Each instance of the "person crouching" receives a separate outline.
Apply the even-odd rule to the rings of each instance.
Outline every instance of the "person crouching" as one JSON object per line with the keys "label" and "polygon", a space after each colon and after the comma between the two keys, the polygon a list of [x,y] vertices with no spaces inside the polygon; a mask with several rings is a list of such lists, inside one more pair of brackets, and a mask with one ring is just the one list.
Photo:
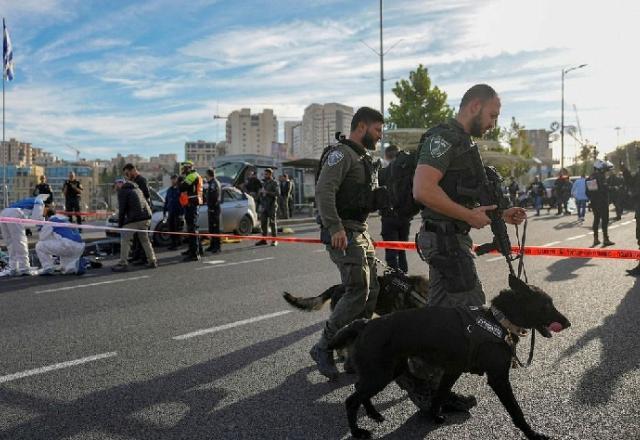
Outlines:
{"label": "person crouching", "polygon": [[[86,272],[86,260],[82,257],[85,249],[85,244],[77,228],[73,228],[64,226],[59,227],[47,224],[43,226],[39,233],[39,240],[35,247],[36,253],[43,268],[38,273],[38,275],[51,275],[55,273],[55,263],[54,255],[59,258],[61,273],[66,274],[75,274],[80,275]],[[45,215],[47,220],[52,223],[71,224],[66,216],[56,215],[54,210],[48,209]]]}

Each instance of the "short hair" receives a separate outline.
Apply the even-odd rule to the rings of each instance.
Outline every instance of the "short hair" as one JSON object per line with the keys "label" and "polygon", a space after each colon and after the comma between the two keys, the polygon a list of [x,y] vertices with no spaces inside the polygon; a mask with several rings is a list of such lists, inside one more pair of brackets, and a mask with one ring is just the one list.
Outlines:
{"label": "short hair", "polygon": [[215,172],[213,168],[209,168],[208,170],[207,168],[206,174],[211,177],[214,177],[215,176]]}
{"label": "short hair", "polygon": [[132,164],[132,163],[128,163],[124,165],[123,170],[124,171],[131,171],[136,169],[135,165]]}
{"label": "short hair", "polygon": [[490,86],[486,84],[476,84],[466,91],[460,103],[460,109],[465,108],[472,100],[478,99],[482,102],[485,102],[497,96],[496,91]]}
{"label": "short hair", "polygon": [[178,175],[177,174],[173,174],[169,177],[172,179],[178,179]]}
{"label": "short hair", "polygon": [[384,123],[384,118],[382,114],[378,111],[372,108],[368,107],[362,107],[357,110],[352,119],[351,124],[351,130],[352,132],[356,130],[360,122],[362,122],[367,125],[375,123]]}
{"label": "short hair", "polygon": [[385,157],[389,157],[393,159],[398,155],[399,149],[396,145],[392,144],[391,144],[385,148],[384,153]]}

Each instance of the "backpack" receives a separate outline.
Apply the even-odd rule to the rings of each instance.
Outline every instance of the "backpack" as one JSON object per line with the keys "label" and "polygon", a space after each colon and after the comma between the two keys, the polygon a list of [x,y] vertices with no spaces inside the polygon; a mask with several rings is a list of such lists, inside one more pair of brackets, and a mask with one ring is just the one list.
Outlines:
{"label": "backpack", "polygon": [[403,151],[399,151],[396,158],[387,166],[386,173],[386,186],[388,190],[392,209],[398,215],[402,217],[412,218],[422,209],[422,205],[415,201],[413,197],[413,179],[417,165],[419,149],[413,152]]}
{"label": "backpack", "polygon": [[588,193],[593,193],[598,191],[599,189],[597,180],[593,177],[591,177],[586,180],[586,189]]}

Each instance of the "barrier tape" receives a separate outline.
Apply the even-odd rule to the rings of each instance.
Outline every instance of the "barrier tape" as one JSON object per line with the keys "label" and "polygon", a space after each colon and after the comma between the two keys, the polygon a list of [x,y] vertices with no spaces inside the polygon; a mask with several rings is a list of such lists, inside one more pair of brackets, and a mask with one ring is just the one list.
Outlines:
{"label": "barrier tape", "polygon": [[[611,259],[640,260],[640,250],[593,248],[575,248],[553,247],[525,246],[524,251],[525,255],[573,258],[588,258]],[[13,223],[27,225],[48,225],[56,227],[66,227],[99,231],[132,232],[142,232],[138,229],[122,228],[81,224],[63,223],[8,217],[0,217],[0,223]],[[269,236],[255,235],[246,236],[231,234],[194,233],[161,231],[146,231],[150,233],[185,236],[196,235],[203,238],[229,238],[241,240],[273,240],[274,238]],[[387,241],[373,241],[375,248],[380,248],[400,250],[416,250],[415,242]],[[312,238],[288,237],[277,236],[276,241],[287,243],[323,244],[320,239]],[[516,245],[511,248],[514,253],[520,251]],[[476,250],[478,245],[474,245],[472,249]],[[498,254],[497,250],[492,252],[492,254]]]}
{"label": "barrier tape", "polygon": [[94,217],[103,216],[109,216],[113,214],[113,212],[109,211],[104,211],[86,212],[64,211],[62,211],[56,210],[56,214],[61,214],[67,216],[73,215],[74,216],[91,217],[96,216]]}

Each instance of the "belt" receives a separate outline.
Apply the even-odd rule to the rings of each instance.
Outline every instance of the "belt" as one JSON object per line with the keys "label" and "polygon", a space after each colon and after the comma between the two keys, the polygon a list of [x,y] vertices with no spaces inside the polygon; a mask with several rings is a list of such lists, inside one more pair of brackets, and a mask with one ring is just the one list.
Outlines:
{"label": "belt", "polygon": [[424,220],[422,226],[425,231],[437,233],[445,233],[468,234],[470,227],[469,225],[462,226],[457,223],[453,221],[441,220],[442,221],[430,220]]}

